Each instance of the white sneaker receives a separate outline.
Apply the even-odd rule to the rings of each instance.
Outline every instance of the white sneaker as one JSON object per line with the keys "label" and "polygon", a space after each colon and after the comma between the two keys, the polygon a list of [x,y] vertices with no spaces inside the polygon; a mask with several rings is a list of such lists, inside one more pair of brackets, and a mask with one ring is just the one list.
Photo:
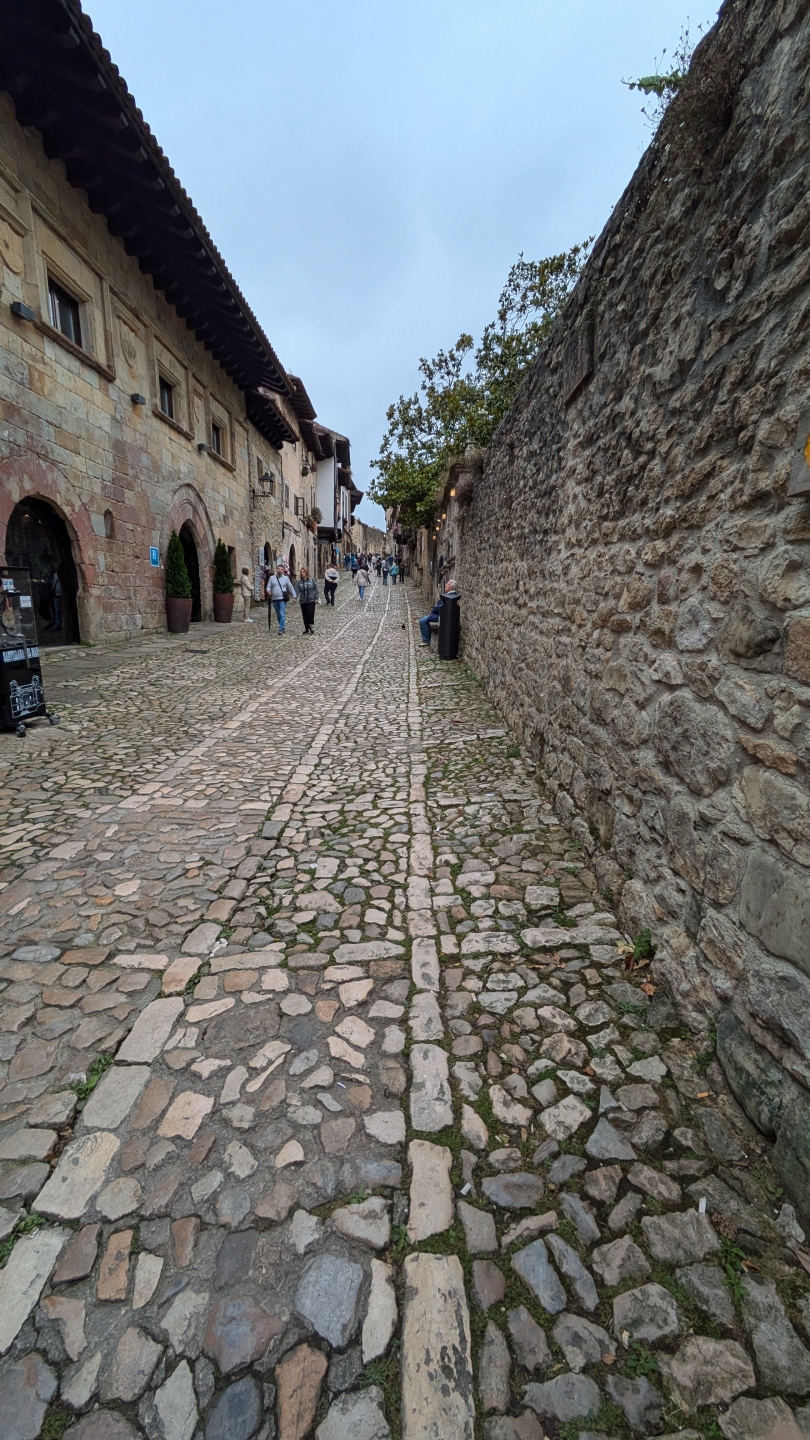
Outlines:
{"label": "white sneaker", "polygon": [[254,623],[254,622],[250,617],[246,617],[246,623]]}

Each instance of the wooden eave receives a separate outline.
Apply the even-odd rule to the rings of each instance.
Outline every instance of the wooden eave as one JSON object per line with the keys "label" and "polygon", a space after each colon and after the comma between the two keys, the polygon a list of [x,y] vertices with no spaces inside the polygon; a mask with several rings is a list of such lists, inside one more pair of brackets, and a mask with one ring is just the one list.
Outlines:
{"label": "wooden eave", "polygon": [[[249,410],[265,412],[250,397],[258,385],[293,399],[285,370],[218,252],[192,202],[184,190],[78,0],[3,0],[0,87],[12,97],[19,123],[39,132],[47,156],[63,163],[70,185],[85,192],[91,210],[104,216],[110,229],[235,383],[246,395]],[[272,417],[269,440],[278,432],[277,421]]]}

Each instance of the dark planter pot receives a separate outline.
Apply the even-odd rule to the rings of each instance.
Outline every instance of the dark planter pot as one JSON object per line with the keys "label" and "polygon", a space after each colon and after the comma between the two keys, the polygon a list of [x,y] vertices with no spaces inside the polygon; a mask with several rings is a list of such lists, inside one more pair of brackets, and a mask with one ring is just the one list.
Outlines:
{"label": "dark planter pot", "polygon": [[167,630],[171,633],[187,633],[189,629],[193,602],[191,598],[166,597]]}
{"label": "dark planter pot", "polygon": [[234,605],[234,593],[225,594],[213,592],[213,603],[214,619],[215,623],[230,624]]}

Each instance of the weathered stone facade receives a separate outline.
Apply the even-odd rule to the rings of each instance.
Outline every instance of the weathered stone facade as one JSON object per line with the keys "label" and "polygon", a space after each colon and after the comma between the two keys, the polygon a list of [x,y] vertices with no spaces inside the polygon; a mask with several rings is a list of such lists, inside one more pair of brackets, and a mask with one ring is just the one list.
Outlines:
{"label": "weathered stone facade", "polygon": [[[314,561],[317,542],[305,522],[314,504],[315,459],[300,428],[301,415],[315,415],[306,396],[300,406],[295,381],[283,375],[264,432],[250,422],[245,391],[218,360],[217,316],[208,348],[88,202],[88,196],[69,181],[64,164],[47,156],[39,133],[22,125],[9,96],[0,95],[0,554],[6,551],[7,524],[19,502],[34,500],[65,523],[75,577],[77,620],[72,639],[96,640],[108,634],[164,628],[165,618],[163,558],[171,531],[186,526],[199,566],[199,619],[211,619],[213,551],[218,537],[228,546],[235,575],[246,565],[254,577],[264,559],[288,558],[295,570]],[[54,282],[75,299],[80,319],[80,344],[73,343],[53,322],[49,292]],[[172,416],[161,409],[161,384],[170,385]],[[262,494],[261,475],[271,477],[270,494]],[[151,547],[158,549],[159,565],[150,562]]]}
{"label": "weathered stone facade", "polygon": [[604,889],[617,895],[628,934],[649,927],[658,946],[656,963],[692,1024],[717,1020],[718,1052],[735,1091],[755,1122],[777,1139],[775,1160],[806,1208],[810,1188],[810,455],[810,130],[810,7],[807,0],[739,0],[728,5],[697,53],[689,79],[601,237],[569,304],[487,456],[470,504],[447,516],[457,528],[466,658],[539,761],[559,813],[572,821]]}

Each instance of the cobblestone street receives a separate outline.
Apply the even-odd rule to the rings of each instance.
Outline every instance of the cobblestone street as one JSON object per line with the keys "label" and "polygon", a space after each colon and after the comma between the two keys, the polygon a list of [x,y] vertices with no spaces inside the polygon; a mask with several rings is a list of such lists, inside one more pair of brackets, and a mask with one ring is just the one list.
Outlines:
{"label": "cobblestone street", "polygon": [[420,645],[415,591],[376,583],[363,605],[344,576],[334,609],[317,610],[315,638],[304,636],[296,605],[282,639],[255,608],[253,625],[194,626],[191,634],[46,655],[45,692],[63,723],[0,739],[4,783],[0,1027],[0,1429],[3,1439],[296,1440],[473,1440],[529,1440],[666,1435],[794,1440],[810,1433],[810,1252],[769,1166],[768,1145],[732,1099],[708,1041],[689,1036],[664,990],[649,982],[649,938],[621,935],[608,900],[496,714],[463,664],[446,665]]}

